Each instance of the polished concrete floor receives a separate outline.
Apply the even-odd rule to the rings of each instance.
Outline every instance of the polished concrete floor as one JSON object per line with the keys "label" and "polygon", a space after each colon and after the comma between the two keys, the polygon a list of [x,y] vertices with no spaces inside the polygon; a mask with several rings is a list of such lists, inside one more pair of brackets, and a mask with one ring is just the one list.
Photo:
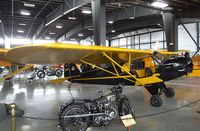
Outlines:
{"label": "polished concrete floor", "polygon": [[[156,113],[164,112],[184,105],[196,100],[200,99],[200,78],[181,78],[167,83],[167,86],[174,88],[176,92],[176,96],[173,98],[167,98],[162,94],[163,103],[162,107],[157,108],[155,107],[151,107],[149,103],[150,94],[143,88],[139,87],[135,87],[126,86],[124,90],[124,94],[127,95],[136,112],[136,118],[137,124],[131,128],[131,131],[200,131],[200,114],[196,112],[200,109],[200,103],[196,103],[181,109],[169,112],[147,117],[141,117],[146,116]],[[26,80],[20,79],[22,80],[15,80],[13,86],[8,86],[0,85],[0,103],[10,103],[14,102],[21,108],[25,111],[25,116],[39,117],[46,118],[57,118],[58,111],[60,106],[71,101],[72,99],[72,95],[75,99],[88,98],[94,98],[98,95],[97,91],[111,86],[93,85],[73,84],[71,88],[71,95],[67,88],[68,83],[58,84],[56,85],[50,84],[45,80],[36,80],[31,84],[27,84]],[[17,131],[61,131],[57,126],[56,128],[57,121],[41,120],[18,118],[17,123]],[[126,131],[123,125],[119,120],[114,120],[109,126],[97,128],[98,127],[92,127],[88,128],[88,131],[98,131],[102,130],[109,131]],[[0,122],[0,131],[10,131],[10,119],[5,120]]]}

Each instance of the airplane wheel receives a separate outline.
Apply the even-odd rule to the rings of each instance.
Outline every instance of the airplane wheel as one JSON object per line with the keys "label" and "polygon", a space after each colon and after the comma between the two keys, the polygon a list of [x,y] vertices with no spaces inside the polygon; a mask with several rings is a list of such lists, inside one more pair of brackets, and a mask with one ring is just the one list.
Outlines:
{"label": "airplane wheel", "polygon": [[55,71],[55,75],[58,77],[61,77],[63,72],[61,71],[63,70],[58,69]]}
{"label": "airplane wheel", "polygon": [[169,87],[169,88],[166,89],[166,92],[164,92],[166,97],[173,97],[175,94],[175,90],[174,89]]}
{"label": "airplane wheel", "polygon": [[38,78],[44,78],[45,77],[45,73],[44,70],[39,70],[37,73]]}
{"label": "airplane wheel", "polygon": [[163,103],[161,97],[158,95],[152,95],[150,99],[150,102],[153,107],[160,107],[162,104]]}

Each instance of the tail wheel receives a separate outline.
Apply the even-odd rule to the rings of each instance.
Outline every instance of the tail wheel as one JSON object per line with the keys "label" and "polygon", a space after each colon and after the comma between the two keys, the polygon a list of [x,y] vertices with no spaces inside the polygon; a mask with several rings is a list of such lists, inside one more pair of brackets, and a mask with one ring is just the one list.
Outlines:
{"label": "tail wheel", "polygon": [[64,131],[86,131],[88,127],[89,119],[89,117],[64,117],[66,116],[79,115],[86,114],[88,113],[87,108],[86,110],[83,106],[77,105],[71,105],[62,109],[59,115],[59,120],[61,129]]}
{"label": "tail wheel", "polygon": [[61,69],[57,69],[55,72],[55,74],[57,77],[61,77],[63,73]]}
{"label": "tail wheel", "polygon": [[120,103],[118,108],[119,116],[122,116],[130,114],[132,115],[135,120],[135,112],[132,106],[131,106],[129,101],[127,100],[129,99],[125,99],[121,102]]}
{"label": "tail wheel", "polygon": [[153,107],[160,107],[162,104],[163,103],[161,97],[158,95],[153,95],[152,97],[151,95],[150,102]]}
{"label": "tail wheel", "polygon": [[45,73],[44,70],[39,70],[37,73],[38,78],[44,78],[45,77]]}
{"label": "tail wheel", "polygon": [[165,92],[164,92],[166,97],[173,97],[175,94],[175,90],[172,88],[168,87]]}

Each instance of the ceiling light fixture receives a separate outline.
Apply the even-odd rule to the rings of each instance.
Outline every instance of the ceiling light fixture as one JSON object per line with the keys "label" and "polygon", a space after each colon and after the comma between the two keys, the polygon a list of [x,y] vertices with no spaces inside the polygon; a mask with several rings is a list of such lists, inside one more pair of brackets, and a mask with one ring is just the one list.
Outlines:
{"label": "ceiling light fixture", "polygon": [[21,15],[30,16],[30,12],[26,11],[21,11],[21,13],[20,11]]}
{"label": "ceiling light fixture", "polygon": [[19,33],[25,33],[23,32],[25,31],[21,30],[16,31]]}
{"label": "ceiling light fixture", "polygon": [[117,31],[113,30],[112,29],[112,33],[115,33]]}
{"label": "ceiling light fixture", "polygon": [[26,26],[26,24],[24,23],[19,23],[20,26]]}
{"label": "ceiling light fixture", "polygon": [[0,24],[2,22],[0,19]]}
{"label": "ceiling light fixture", "polygon": [[79,33],[78,36],[81,37],[84,35],[81,33]]}
{"label": "ceiling light fixture", "polygon": [[72,38],[69,40],[74,41],[77,39]]}
{"label": "ceiling light fixture", "polygon": [[88,28],[88,30],[92,31],[94,29],[92,28]]}
{"label": "ceiling light fixture", "polygon": [[111,21],[108,21],[109,24],[113,24],[115,22]]}
{"label": "ceiling light fixture", "polygon": [[35,7],[35,4],[25,3],[24,3],[24,6],[27,7],[33,7],[31,8]]}
{"label": "ceiling light fixture", "polygon": [[17,36],[17,38],[23,38],[23,36]]}
{"label": "ceiling light fixture", "polygon": [[52,38],[48,37],[45,37],[46,40],[50,40]]}
{"label": "ceiling light fixture", "polygon": [[82,10],[82,13],[85,14],[91,14],[92,13],[91,10]]}
{"label": "ceiling light fixture", "polygon": [[69,20],[76,20],[76,17],[68,17]]}
{"label": "ceiling light fixture", "polygon": [[168,6],[168,4],[162,2],[156,1],[152,3],[151,2],[151,6],[157,7],[160,8],[164,8]]}
{"label": "ceiling light fixture", "polygon": [[55,34],[55,32],[51,32],[48,34],[53,35]]}
{"label": "ceiling light fixture", "polygon": [[129,17],[128,19],[135,19],[134,15],[133,17]]}
{"label": "ceiling light fixture", "polygon": [[61,25],[57,25],[56,28],[60,29],[63,28]]}

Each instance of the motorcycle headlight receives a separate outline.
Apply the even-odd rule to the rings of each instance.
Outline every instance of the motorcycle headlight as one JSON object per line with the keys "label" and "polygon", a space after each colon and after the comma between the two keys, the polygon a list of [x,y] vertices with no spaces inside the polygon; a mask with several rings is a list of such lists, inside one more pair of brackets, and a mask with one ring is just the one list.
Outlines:
{"label": "motorcycle headlight", "polygon": [[115,90],[117,94],[121,94],[123,91],[123,90],[122,86],[118,85],[115,89]]}

